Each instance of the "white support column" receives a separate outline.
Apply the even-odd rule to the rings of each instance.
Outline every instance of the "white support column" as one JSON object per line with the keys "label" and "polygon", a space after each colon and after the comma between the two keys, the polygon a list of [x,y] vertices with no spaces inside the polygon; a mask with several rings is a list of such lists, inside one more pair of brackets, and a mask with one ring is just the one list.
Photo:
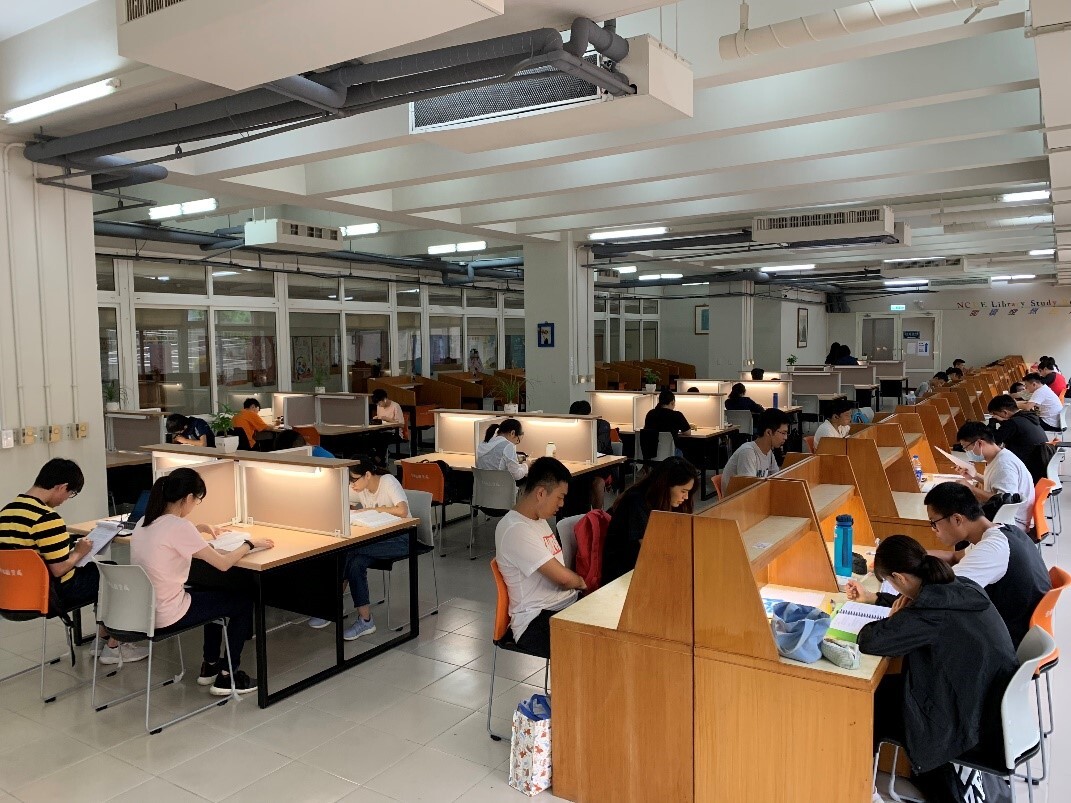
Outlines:
{"label": "white support column", "polygon": [[731,293],[732,295],[714,296],[709,299],[710,311],[709,353],[708,376],[712,378],[735,378],[740,370],[751,368],[754,357],[754,284],[750,282],[734,282],[730,284],[714,285],[713,293]]}

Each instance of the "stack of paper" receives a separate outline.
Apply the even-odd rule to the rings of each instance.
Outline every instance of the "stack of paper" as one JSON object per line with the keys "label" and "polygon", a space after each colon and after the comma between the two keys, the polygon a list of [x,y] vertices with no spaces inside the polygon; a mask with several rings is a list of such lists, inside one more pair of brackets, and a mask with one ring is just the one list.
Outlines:
{"label": "stack of paper", "polygon": [[356,525],[368,528],[374,528],[387,526],[395,523],[401,520],[400,517],[384,512],[372,510],[356,510],[351,512],[350,517],[351,525]]}
{"label": "stack of paper", "polygon": [[122,522],[109,520],[99,521],[86,537],[92,545],[90,550],[76,565],[81,568],[86,565],[113,540],[123,527]]}
{"label": "stack of paper", "polygon": [[[208,542],[213,548],[222,553],[228,553],[233,551],[242,545],[247,540],[251,540],[250,534],[242,531],[228,531],[219,535],[213,540]],[[263,548],[255,548],[251,552],[259,551]]]}

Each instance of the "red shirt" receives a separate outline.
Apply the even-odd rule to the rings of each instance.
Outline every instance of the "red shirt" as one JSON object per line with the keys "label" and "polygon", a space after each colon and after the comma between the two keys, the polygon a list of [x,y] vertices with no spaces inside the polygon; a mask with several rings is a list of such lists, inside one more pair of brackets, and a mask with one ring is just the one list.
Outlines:
{"label": "red shirt", "polygon": [[1051,390],[1058,396],[1062,396],[1067,388],[1067,380],[1063,375],[1058,372],[1053,372],[1052,376],[1053,380],[1050,386]]}

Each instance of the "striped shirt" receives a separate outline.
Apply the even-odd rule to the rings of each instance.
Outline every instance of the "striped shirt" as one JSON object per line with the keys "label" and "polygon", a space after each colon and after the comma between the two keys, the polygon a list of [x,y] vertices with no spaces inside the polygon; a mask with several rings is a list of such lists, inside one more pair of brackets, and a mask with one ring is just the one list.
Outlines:
{"label": "striped shirt", "polygon": [[[53,509],[36,498],[25,494],[19,494],[16,499],[0,510],[0,549],[29,548],[36,549],[46,564],[60,563],[68,559],[71,549],[71,540],[62,517]],[[72,569],[59,578],[59,582],[66,583],[75,575]]]}

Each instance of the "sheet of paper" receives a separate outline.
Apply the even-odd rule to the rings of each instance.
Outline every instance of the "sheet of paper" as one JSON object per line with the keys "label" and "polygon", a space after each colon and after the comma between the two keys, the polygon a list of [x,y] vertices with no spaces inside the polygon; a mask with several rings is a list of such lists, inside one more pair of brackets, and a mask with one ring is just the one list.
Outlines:
{"label": "sheet of paper", "polygon": [[76,565],[81,568],[86,565],[113,540],[122,528],[122,522],[106,520],[98,523],[86,536],[92,545],[90,550]]}
{"label": "sheet of paper", "polygon": [[846,602],[832,618],[827,636],[855,643],[859,632],[864,626],[874,621],[879,621],[888,617],[892,608],[855,602]]}
{"label": "sheet of paper", "polygon": [[[247,540],[251,540],[250,533],[242,531],[233,530],[222,533],[213,540],[208,542],[213,548],[222,553],[228,553],[233,551],[239,547]],[[251,552],[261,551],[261,548],[254,548]]]}
{"label": "sheet of paper", "polygon": [[970,468],[972,467],[970,462],[960,457],[958,457],[938,447],[934,447],[954,464],[962,468]]}
{"label": "sheet of paper", "polygon": [[398,516],[380,511],[368,510],[356,510],[351,512],[350,517],[351,525],[354,524],[365,527],[371,528],[387,526],[395,523],[401,520]]}

